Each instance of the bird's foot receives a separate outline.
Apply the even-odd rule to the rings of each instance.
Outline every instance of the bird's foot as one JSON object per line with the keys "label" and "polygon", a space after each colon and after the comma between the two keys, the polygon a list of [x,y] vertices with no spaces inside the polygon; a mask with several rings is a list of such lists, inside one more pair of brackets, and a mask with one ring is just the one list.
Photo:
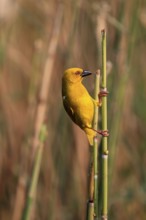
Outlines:
{"label": "bird's foot", "polygon": [[108,137],[109,135],[109,131],[107,130],[97,130],[93,128],[87,127],[90,129],[91,129],[104,137]]}
{"label": "bird's foot", "polygon": [[98,95],[99,101],[100,107],[102,103],[102,97],[106,97],[109,93],[106,88],[105,89],[101,89]]}
{"label": "bird's foot", "polygon": [[109,135],[109,131],[107,130],[100,130],[96,131],[96,132],[104,137],[108,137]]}

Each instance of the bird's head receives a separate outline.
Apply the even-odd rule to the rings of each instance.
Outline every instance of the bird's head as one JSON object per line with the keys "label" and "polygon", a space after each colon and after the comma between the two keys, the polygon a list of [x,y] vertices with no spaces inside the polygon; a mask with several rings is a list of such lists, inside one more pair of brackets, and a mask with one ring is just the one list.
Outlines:
{"label": "bird's head", "polygon": [[65,81],[69,83],[74,83],[81,82],[83,78],[84,77],[85,77],[92,74],[90,71],[84,70],[80,68],[71,68],[67,69],[64,73],[63,77],[63,81]]}

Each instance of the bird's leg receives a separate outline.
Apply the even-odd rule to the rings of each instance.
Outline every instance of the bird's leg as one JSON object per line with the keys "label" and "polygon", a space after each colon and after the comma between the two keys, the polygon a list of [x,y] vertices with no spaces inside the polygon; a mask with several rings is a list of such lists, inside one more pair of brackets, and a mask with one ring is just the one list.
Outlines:
{"label": "bird's leg", "polygon": [[107,130],[96,130],[93,128],[85,126],[90,129],[91,129],[97,133],[103,136],[104,137],[108,137],[109,135],[109,131]]}
{"label": "bird's leg", "polygon": [[[101,106],[102,104],[102,97],[106,97],[108,94],[109,93],[105,87],[104,89],[102,88],[99,93],[98,95],[99,101],[98,102],[99,104],[97,105]],[[109,134],[108,130],[98,130],[98,131],[92,128],[91,129],[93,130],[104,137],[108,137],[109,135]]]}
{"label": "bird's leg", "polygon": [[98,95],[99,100],[99,104],[101,107],[102,103],[102,97],[106,97],[108,94],[109,93],[106,88],[105,89],[101,89]]}

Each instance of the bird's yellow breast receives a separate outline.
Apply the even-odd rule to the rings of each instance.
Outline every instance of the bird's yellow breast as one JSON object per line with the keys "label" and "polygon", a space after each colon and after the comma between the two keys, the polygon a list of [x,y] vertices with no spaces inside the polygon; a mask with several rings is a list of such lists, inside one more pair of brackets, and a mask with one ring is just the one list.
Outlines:
{"label": "bird's yellow breast", "polygon": [[73,110],[75,114],[76,119],[76,123],[82,128],[88,126],[90,127],[92,123],[94,112],[94,105],[91,97],[86,89],[82,84],[83,83],[77,83],[79,84],[72,85],[68,85],[68,87],[66,90],[65,94],[68,104]]}

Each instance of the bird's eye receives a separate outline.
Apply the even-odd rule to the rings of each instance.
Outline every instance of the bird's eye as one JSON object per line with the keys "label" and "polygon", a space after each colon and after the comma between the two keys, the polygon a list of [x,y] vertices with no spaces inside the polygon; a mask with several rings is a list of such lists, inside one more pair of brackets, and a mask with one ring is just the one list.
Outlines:
{"label": "bird's eye", "polygon": [[75,73],[76,75],[80,75],[81,74],[80,71],[76,71]]}

